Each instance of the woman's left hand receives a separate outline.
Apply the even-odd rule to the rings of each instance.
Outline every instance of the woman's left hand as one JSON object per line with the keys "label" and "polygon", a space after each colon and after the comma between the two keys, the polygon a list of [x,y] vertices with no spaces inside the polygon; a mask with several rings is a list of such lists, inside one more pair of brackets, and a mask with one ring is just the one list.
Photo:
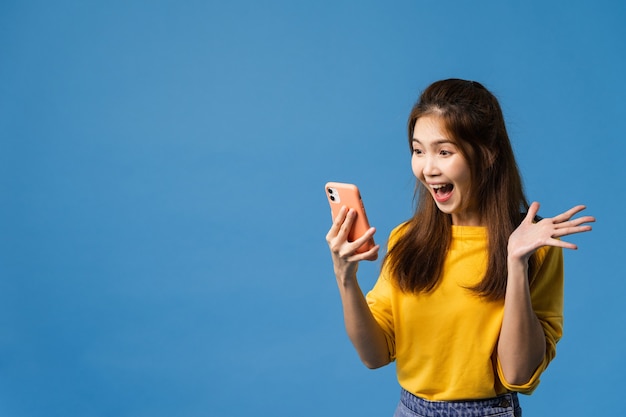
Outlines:
{"label": "woman's left hand", "polygon": [[527,215],[519,226],[514,231],[509,238],[508,245],[508,256],[522,260],[527,261],[536,250],[543,246],[554,246],[569,249],[578,249],[575,244],[560,240],[561,237],[592,230],[592,226],[585,224],[595,222],[595,218],[591,216],[585,216],[573,219],[574,215],[587,208],[582,205],[576,206],[552,218],[546,218],[536,223],[532,223],[539,209],[539,203],[533,202],[530,206]]}

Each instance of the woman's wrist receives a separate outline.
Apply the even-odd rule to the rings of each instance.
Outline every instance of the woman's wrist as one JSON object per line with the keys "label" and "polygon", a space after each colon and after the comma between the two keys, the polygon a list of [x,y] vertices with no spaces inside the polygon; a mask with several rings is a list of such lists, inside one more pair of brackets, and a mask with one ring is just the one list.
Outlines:
{"label": "woman's wrist", "polygon": [[358,283],[357,278],[356,271],[355,271],[351,273],[336,273],[336,277],[338,285],[345,288],[345,287],[349,287],[353,285]]}
{"label": "woman's wrist", "polygon": [[508,279],[510,281],[514,280],[517,278],[522,278],[527,281],[528,273],[528,259],[509,255],[507,259]]}

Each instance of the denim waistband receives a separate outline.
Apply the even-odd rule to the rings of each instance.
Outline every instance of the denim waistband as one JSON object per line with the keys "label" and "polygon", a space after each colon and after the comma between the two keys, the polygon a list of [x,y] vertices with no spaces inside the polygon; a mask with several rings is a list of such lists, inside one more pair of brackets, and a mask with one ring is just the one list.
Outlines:
{"label": "denim waistband", "polygon": [[514,410],[519,407],[519,402],[517,393],[508,393],[493,398],[477,400],[455,401],[429,401],[416,396],[403,389],[401,395],[401,402],[409,409],[415,413],[426,417],[447,416],[478,417],[487,416]]}

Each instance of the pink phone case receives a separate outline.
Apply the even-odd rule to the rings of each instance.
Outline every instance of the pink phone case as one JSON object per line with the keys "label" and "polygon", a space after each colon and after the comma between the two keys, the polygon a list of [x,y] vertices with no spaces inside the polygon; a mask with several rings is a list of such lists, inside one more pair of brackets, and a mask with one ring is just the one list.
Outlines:
{"label": "pink phone case", "polygon": [[[357,218],[348,236],[348,241],[352,242],[364,234],[370,227],[358,187],[353,184],[334,182],[328,182],[325,186],[326,195],[331,208],[332,220],[336,217],[343,206],[354,209],[357,213]],[[357,253],[362,253],[372,248],[375,244],[371,238],[357,250]]]}

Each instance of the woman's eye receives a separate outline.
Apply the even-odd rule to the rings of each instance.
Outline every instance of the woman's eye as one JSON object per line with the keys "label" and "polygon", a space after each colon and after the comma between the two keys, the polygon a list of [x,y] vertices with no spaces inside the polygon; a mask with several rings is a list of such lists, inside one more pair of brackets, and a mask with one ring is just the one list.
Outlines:
{"label": "woman's eye", "polygon": [[441,150],[440,153],[442,156],[448,156],[452,154],[452,152],[447,150]]}
{"label": "woman's eye", "polygon": [[423,154],[421,153],[423,152],[419,149],[413,149],[413,153],[417,155]]}

